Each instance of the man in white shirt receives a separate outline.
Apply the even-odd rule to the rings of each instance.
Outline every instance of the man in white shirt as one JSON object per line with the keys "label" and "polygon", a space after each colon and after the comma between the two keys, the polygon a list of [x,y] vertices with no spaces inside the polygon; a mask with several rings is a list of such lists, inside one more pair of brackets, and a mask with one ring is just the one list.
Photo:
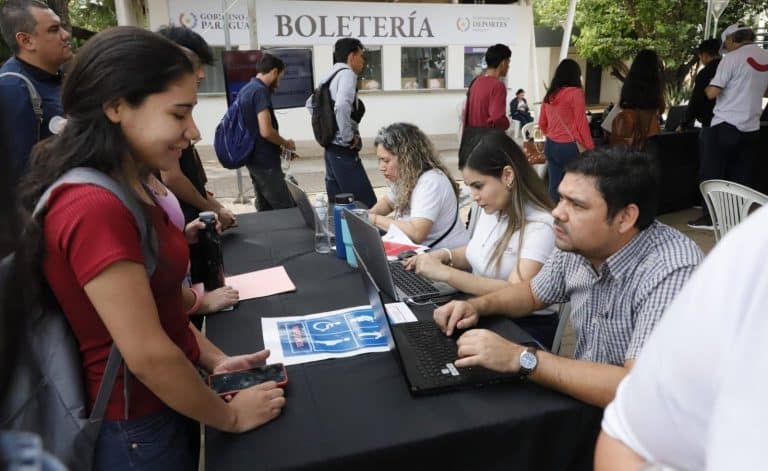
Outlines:
{"label": "man in white shirt", "polygon": [[764,405],[768,387],[768,353],[764,341],[768,326],[768,271],[764,268],[768,255],[768,239],[764,236],[768,223],[768,208],[764,207],[727,235],[708,256],[673,302],[648,340],[632,371],[620,384],[615,399],[606,409],[603,421],[603,431],[597,445],[595,470],[640,469],[644,461],[678,469],[754,470],[765,468],[765,425],[768,421],[768,408]]}
{"label": "man in white shirt", "polygon": [[[768,88],[768,51],[754,44],[755,34],[751,27],[735,24],[726,28],[722,33],[723,43],[727,53],[718,65],[716,74],[705,91],[709,99],[716,99],[711,127],[700,147],[702,165],[706,165],[712,172],[710,178],[719,178],[750,186],[754,185],[752,178],[758,146],[762,99]],[[711,229],[711,220],[690,227]]]}

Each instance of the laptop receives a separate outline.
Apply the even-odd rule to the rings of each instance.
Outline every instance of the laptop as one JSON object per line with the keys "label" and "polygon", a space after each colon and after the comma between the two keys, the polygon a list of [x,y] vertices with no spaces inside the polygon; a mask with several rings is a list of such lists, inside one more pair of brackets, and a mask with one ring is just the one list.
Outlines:
{"label": "laptop", "polygon": [[[285,182],[291,195],[300,211],[301,215],[305,222],[306,226],[314,231],[316,222],[315,212],[307,195],[300,187],[289,180],[287,178]],[[326,228],[330,236],[334,236],[333,213],[332,208],[329,208],[326,223]]]}
{"label": "laptop", "polygon": [[670,132],[674,132],[677,128],[683,121],[686,115],[687,107],[685,104],[680,106],[673,106],[669,109],[664,127],[664,131]]}
{"label": "laptop", "polygon": [[400,261],[389,262],[378,229],[366,221],[358,217],[346,209],[345,216],[354,248],[360,256],[376,283],[388,296],[397,301],[414,302],[444,298],[458,292],[454,287],[442,282],[435,282],[412,271],[406,271]]}
{"label": "laptop", "polygon": [[411,393],[415,395],[424,395],[519,380],[519,376],[507,373],[500,373],[481,367],[458,368],[453,364],[457,357],[456,335],[451,337],[446,336],[433,321],[419,321],[393,324],[387,314],[378,287],[361,259],[360,254],[356,251],[356,257],[360,261],[359,268],[374,316],[378,318],[382,316],[387,319],[394,344],[396,353],[398,357]]}

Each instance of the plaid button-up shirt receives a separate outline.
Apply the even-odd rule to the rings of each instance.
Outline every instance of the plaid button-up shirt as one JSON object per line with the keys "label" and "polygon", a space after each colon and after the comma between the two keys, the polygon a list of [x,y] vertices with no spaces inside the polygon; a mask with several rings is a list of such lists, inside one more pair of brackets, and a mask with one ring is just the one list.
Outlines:
{"label": "plaid button-up shirt", "polygon": [[556,249],[531,283],[534,295],[545,304],[562,303],[571,300],[571,323],[577,336],[575,358],[594,362],[621,365],[627,360],[636,358],[649,335],[665,309],[685,283],[703,257],[702,252],[692,240],[673,228],[655,221],[650,226],[638,234],[627,244],[607,259],[597,272],[583,255]]}

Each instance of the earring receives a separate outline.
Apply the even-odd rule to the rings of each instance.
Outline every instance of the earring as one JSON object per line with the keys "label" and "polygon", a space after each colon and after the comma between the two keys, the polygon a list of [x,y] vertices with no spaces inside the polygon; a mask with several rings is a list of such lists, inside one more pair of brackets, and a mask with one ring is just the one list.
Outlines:
{"label": "earring", "polygon": [[511,182],[507,184],[506,185],[507,190],[511,192],[512,188],[512,186],[513,186]]}

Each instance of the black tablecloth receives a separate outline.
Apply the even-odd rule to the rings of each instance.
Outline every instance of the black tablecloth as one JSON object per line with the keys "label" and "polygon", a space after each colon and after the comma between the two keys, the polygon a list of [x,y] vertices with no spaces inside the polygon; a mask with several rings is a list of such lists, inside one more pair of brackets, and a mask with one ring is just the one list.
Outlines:
{"label": "black tablecloth", "polygon": [[[452,469],[591,469],[593,451],[602,411],[530,383],[508,384],[418,398],[411,396],[393,351],[288,367],[287,405],[279,418],[252,432],[235,436],[207,428],[205,450],[207,470],[217,471],[247,469],[374,469],[420,463]],[[242,302],[235,311],[208,317],[207,335],[228,354],[248,353],[263,348],[260,317],[308,314],[368,303],[359,274],[333,255],[319,255],[313,251],[313,236],[295,208],[238,217],[240,227],[224,235],[226,271],[231,275],[283,264],[297,288],[296,292]],[[421,318],[431,312],[416,312]]]}

